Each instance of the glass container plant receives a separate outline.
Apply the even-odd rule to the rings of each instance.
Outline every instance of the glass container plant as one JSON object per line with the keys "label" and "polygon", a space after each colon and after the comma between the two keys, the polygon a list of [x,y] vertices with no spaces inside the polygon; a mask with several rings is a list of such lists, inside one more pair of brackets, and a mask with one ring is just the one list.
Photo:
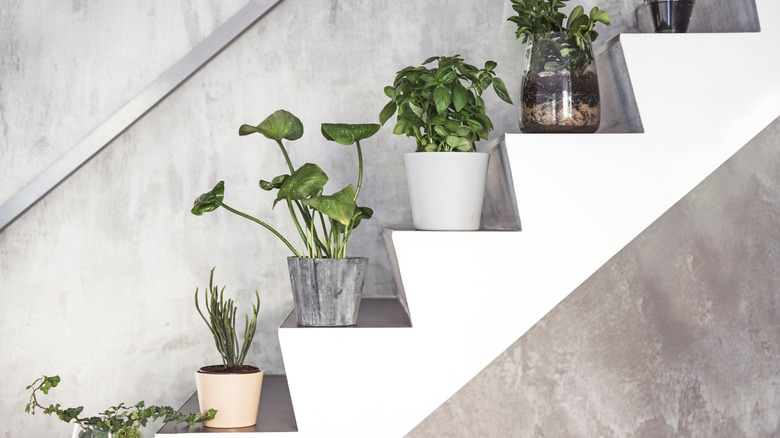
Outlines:
{"label": "glass container plant", "polygon": [[525,60],[521,87],[520,130],[526,133],[592,133],[598,129],[600,122],[600,94],[592,43],[599,37],[595,27],[598,22],[610,26],[608,14],[597,7],[593,7],[588,15],[582,6],[575,7],[568,16],[559,10],[569,0],[511,0],[513,9],[518,14],[507,19],[517,25],[516,37],[526,44]]}
{"label": "glass container plant", "polygon": [[410,66],[398,71],[392,86],[385,87],[384,92],[390,100],[382,109],[379,116],[380,123],[384,124],[397,113],[392,133],[415,138],[417,152],[404,154],[414,227],[421,230],[474,230],[479,229],[489,154],[476,152],[476,141],[487,139],[494,125],[487,113],[482,93],[491,87],[502,101],[512,104],[504,82],[495,74],[496,62],[488,60],[481,69],[467,63],[459,55],[449,56],[434,56],[424,61],[421,66]]}
{"label": "glass container plant", "polygon": [[224,202],[225,190],[222,180],[213,189],[197,198],[191,212],[196,215],[222,208],[262,226],[278,237],[293,254],[288,260],[298,324],[305,326],[342,326],[355,325],[368,262],[366,257],[347,257],[347,243],[353,232],[363,220],[372,218],[373,210],[357,204],[363,181],[363,156],[360,142],[374,135],[381,126],[377,124],[341,124],[325,123],[321,125],[321,133],[326,140],[349,146],[355,145],[358,159],[358,172],[356,186],[350,184],[334,194],[328,195],[322,194],[329,177],[317,164],[306,163],[295,169],[282,140],[295,141],[303,136],[304,126],[298,118],[288,111],[278,110],[257,125],[244,124],[239,129],[240,136],[258,133],[275,142],[280,149],[289,172],[258,183],[261,189],[276,192],[275,206],[280,202],[286,205],[300,241],[300,248],[296,247],[272,226],[261,220],[229,206]]}

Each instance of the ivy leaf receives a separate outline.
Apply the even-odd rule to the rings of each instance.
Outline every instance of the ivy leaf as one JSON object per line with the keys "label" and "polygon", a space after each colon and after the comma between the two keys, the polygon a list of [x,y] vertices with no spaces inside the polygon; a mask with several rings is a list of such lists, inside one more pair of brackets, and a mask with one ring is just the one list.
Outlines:
{"label": "ivy leaf", "polygon": [[323,123],[321,126],[321,133],[327,140],[336,142],[348,146],[374,135],[379,130],[381,126],[377,124],[337,124]]}
{"label": "ivy leaf", "polygon": [[332,195],[324,196],[322,195],[306,199],[302,201],[305,206],[309,206],[346,226],[349,224],[355,214],[356,204],[354,200],[354,188],[351,184],[340,191]]}
{"label": "ivy leaf", "polygon": [[292,140],[296,140],[302,137],[304,129],[301,121],[291,113],[285,110],[279,110],[270,115],[265,120],[255,127],[245,124],[239,128],[239,136],[247,135],[255,132],[259,132],[269,139],[280,141],[283,139]]}
{"label": "ivy leaf", "polygon": [[200,216],[205,212],[210,212],[215,210],[221,206],[224,196],[224,181],[221,181],[216,184],[212,190],[201,195],[195,200],[194,205],[191,211],[194,215]]}
{"label": "ivy leaf", "polygon": [[328,178],[324,171],[318,165],[311,163],[306,163],[288,177],[279,189],[274,205],[281,200],[300,200],[321,193],[324,186],[327,182]]}
{"label": "ivy leaf", "polygon": [[441,114],[446,111],[449,106],[451,102],[451,97],[450,93],[447,89],[442,86],[438,86],[433,92],[433,96],[436,107],[437,113]]}

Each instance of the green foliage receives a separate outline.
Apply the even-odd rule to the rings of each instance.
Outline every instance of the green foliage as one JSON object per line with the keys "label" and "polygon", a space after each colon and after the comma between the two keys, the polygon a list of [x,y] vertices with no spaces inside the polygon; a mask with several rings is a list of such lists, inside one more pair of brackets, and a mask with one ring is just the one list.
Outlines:
{"label": "green foliage", "polygon": [[177,411],[169,406],[147,406],[141,401],[131,406],[127,406],[123,403],[109,408],[95,416],[85,417],[80,417],[83,407],[61,409],[60,404],[51,404],[47,406],[41,405],[37,399],[37,391],[47,394],[60,383],[60,376],[49,377],[44,375],[26,387],[27,391],[32,389],[29,401],[25,408],[25,412],[34,415],[37,408],[47,415],[54,415],[66,423],[74,422],[80,425],[83,429],[93,431],[89,436],[96,437],[107,436],[109,431],[115,438],[141,438],[140,428],[146,426],[148,422],[162,419],[166,422],[186,423],[191,425],[214,419],[217,411],[213,409],[209,410],[205,416],[200,413],[192,414],[185,414]]}
{"label": "green foliage", "polygon": [[[608,26],[611,24],[607,13],[597,7],[593,7],[589,14],[585,15],[583,6],[577,6],[573,9],[568,17],[565,13],[559,11],[568,0],[511,0],[513,9],[518,14],[507,19],[517,25],[516,38],[522,38],[523,44],[533,39],[534,44],[546,44],[546,59],[536,61],[537,65],[531,68],[536,71],[556,71],[568,66],[575,72],[583,71],[594,58],[592,43],[598,38],[598,33],[595,29],[596,23],[602,23]],[[539,35],[553,32],[560,35],[544,37]]]}
{"label": "green foliage", "polygon": [[362,219],[369,219],[374,212],[369,208],[356,205],[362,184],[363,174],[363,162],[360,141],[373,136],[381,127],[377,124],[322,124],[321,133],[326,140],[349,146],[355,144],[358,157],[358,177],[356,186],[351,185],[332,195],[323,195],[324,187],[328,180],[326,173],[316,164],[306,163],[295,170],[282,140],[295,140],[302,137],[304,128],[300,120],[291,113],[279,109],[256,126],[244,124],[238,129],[241,136],[259,133],[276,142],[284,157],[289,173],[276,176],[270,180],[260,180],[259,187],[267,191],[278,190],[273,206],[280,202],[286,204],[301,241],[301,251],[297,250],[290,242],[270,225],[254,217],[230,207],[224,203],[224,182],[220,181],[213,189],[197,198],[191,212],[197,216],[215,210],[220,207],[263,226],[275,235],[298,257],[346,258],[347,243],[353,229],[359,225]]}
{"label": "green foliage", "polygon": [[259,293],[255,291],[257,303],[252,303],[253,314],[250,320],[249,314],[245,315],[245,324],[243,340],[243,344],[239,344],[236,329],[236,320],[237,308],[232,299],[224,300],[225,285],[220,291],[213,283],[213,267],[210,273],[209,285],[204,294],[204,301],[206,312],[209,316],[208,319],[201,310],[198,298],[198,291],[196,287],[195,300],[196,309],[212,333],[216,347],[222,357],[223,365],[228,369],[240,367],[244,361],[255,334],[260,302]]}
{"label": "green foliage", "polygon": [[[436,56],[425,60],[422,66],[415,67],[411,66],[398,71],[392,86],[385,87],[385,94],[392,100],[380,111],[379,120],[382,125],[397,112],[398,116],[393,130],[394,134],[414,137],[417,143],[417,151],[456,151],[467,152],[475,150],[474,142],[487,138],[494,125],[487,115],[482,93],[492,85],[499,98],[508,103],[512,103],[504,83],[495,73],[496,62],[487,61],[481,70],[467,63],[458,55],[447,57]],[[433,61],[437,61],[437,67],[424,67]]]}

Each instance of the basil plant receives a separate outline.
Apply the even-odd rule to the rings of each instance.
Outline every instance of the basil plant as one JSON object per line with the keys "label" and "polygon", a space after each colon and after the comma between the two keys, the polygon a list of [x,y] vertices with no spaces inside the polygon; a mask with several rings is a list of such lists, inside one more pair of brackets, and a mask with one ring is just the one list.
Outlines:
{"label": "basil plant", "polygon": [[256,223],[267,229],[280,239],[296,257],[319,258],[346,258],[348,238],[362,220],[371,218],[373,211],[367,207],[358,206],[357,201],[362,186],[363,164],[360,141],[373,136],[381,127],[377,124],[322,124],[321,132],[325,139],[347,146],[355,145],[358,158],[358,177],[356,186],[350,185],[331,195],[323,195],[323,189],[329,178],[317,164],[307,163],[295,169],[281,140],[294,141],[302,137],[304,129],[302,122],[290,112],[279,109],[256,126],[245,124],[239,128],[239,135],[243,136],[258,133],[276,142],[284,157],[289,173],[259,182],[260,188],[267,191],[276,191],[276,198],[273,203],[274,208],[280,201],[286,205],[299,236],[301,245],[298,249],[270,225],[254,217],[228,206],[224,201],[225,192],[224,181],[220,181],[213,189],[197,198],[191,212],[196,215],[222,208]]}
{"label": "basil plant", "polygon": [[[417,143],[417,152],[469,152],[475,150],[475,141],[487,138],[494,125],[486,113],[486,106],[481,94],[491,85],[500,99],[512,105],[505,83],[495,73],[496,61],[487,61],[481,69],[467,63],[458,55],[448,57],[436,56],[424,61],[422,66],[411,66],[398,71],[392,86],[385,87],[384,92],[391,99],[380,112],[379,119],[382,125],[397,112],[397,118],[393,134],[414,137]],[[436,60],[437,66],[425,67]]]}

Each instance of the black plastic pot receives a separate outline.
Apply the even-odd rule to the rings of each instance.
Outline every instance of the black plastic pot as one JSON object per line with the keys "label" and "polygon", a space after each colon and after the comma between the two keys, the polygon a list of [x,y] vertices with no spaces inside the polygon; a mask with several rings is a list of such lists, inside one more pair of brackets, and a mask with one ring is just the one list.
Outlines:
{"label": "black plastic pot", "polygon": [[687,32],[688,27],[695,0],[646,0],[656,33],[683,33]]}

